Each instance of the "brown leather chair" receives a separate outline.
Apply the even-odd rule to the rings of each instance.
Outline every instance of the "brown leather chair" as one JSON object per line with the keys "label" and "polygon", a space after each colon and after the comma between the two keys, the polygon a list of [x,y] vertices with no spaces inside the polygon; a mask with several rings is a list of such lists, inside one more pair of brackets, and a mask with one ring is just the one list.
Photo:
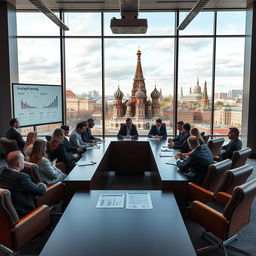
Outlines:
{"label": "brown leather chair", "polygon": [[231,197],[224,208],[223,212],[216,211],[214,208],[210,207],[199,201],[194,201],[191,208],[191,216],[192,220],[196,222],[207,230],[204,234],[206,238],[210,238],[210,240],[213,244],[209,246],[203,248],[197,249],[198,254],[205,252],[209,250],[221,247],[223,248],[225,255],[227,255],[226,248],[229,248],[238,252],[246,255],[250,255],[250,254],[227,244],[237,238],[236,235],[239,230],[249,223],[252,203],[256,195],[256,178],[247,183],[240,186],[235,187]]}
{"label": "brown leather chair", "polygon": [[207,145],[208,141],[209,141],[210,135],[202,135],[202,137],[206,145]]}
{"label": "brown leather chair", "polygon": [[217,138],[219,139],[215,139],[209,140],[207,144],[212,153],[214,157],[214,160],[219,161],[219,159],[220,151],[224,142],[224,138]]}
{"label": "brown leather chair", "polygon": [[9,253],[14,254],[18,251],[33,238],[38,234],[47,228],[50,224],[49,206],[44,205],[39,207],[26,216],[21,219],[19,219],[18,215],[13,205],[11,200],[11,196],[9,190],[3,189],[0,188],[0,245],[1,243],[0,249],[4,250]]}
{"label": "brown leather chair", "polygon": [[235,168],[241,167],[242,166],[246,164],[246,162],[252,151],[253,150],[249,147],[246,147],[246,148],[236,151],[233,152],[232,159],[232,169]]}
{"label": "brown leather chair", "polygon": [[225,173],[225,172],[231,168],[232,162],[230,159],[226,159],[226,160],[213,164],[209,166],[207,174],[203,181],[201,186],[197,185],[193,183],[188,183],[187,187],[186,188],[186,198],[190,201],[198,200],[202,202],[206,202],[214,200],[215,198],[214,194],[219,191],[220,191],[222,182],[220,182],[224,179]]}
{"label": "brown leather chair", "polygon": [[0,146],[1,144],[4,151],[5,156],[6,158],[8,154],[13,151],[18,150],[19,150],[18,145],[17,147],[17,142],[14,140],[9,139],[2,137],[0,139]]}
{"label": "brown leather chair", "polygon": [[[48,186],[46,191],[44,195],[35,197],[35,201],[37,206],[38,207],[42,205],[47,205],[50,207],[58,203],[63,200],[64,200],[65,194],[65,184],[61,182],[58,182],[54,184],[49,186]],[[39,172],[38,167],[38,165],[31,163],[30,165],[27,163],[23,171],[24,172],[25,172],[31,176],[33,181],[36,183],[42,182],[38,173]]]}

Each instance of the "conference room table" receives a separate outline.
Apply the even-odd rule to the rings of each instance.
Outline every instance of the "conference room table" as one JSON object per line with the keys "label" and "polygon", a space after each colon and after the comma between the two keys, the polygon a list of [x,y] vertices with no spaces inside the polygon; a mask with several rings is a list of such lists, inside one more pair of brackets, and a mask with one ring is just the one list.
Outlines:
{"label": "conference room table", "polygon": [[[146,173],[151,175],[152,182],[151,186],[143,186],[143,182],[136,187],[136,189],[148,189],[171,190],[175,195],[179,205],[185,200],[185,187],[187,183],[187,179],[185,175],[179,171],[176,165],[175,154],[179,151],[170,149],[167,153],[167,140],[157,140],[145,138],[140,138],[137,140],[121,140],[111,137],[113,138],[106,138],[91,149],[88,149],[78,163],[69,174],[65,180],[66,185],[71,197],[76,191],[83,190],[88,191],[94,189],[109,189],[106,185],[108,179],[110,179],[109,173],[113,172],[118,175],[122,176],[126,176],[128,181],[130,175],[142,174]],[[132,188],[128,182],[121,183],[118,179],[119,184],[118,189],[128,189]],[[83,161],[86,165],[80,165]]]}
{"label": "conference room table", "polygon": [[[195,256],[196,254],[179,211],[173,193],[156,190],[141,190],[137,191],[125,190],[92,190],[86,193],[76,193],[69,204],[60,220],[39,256],[54,256],[58,255],[65,256],[104,256],[102,255],[111,256],[168,256]],[[100,194],[124,194],[127,200],[127,193],[144,193],[149,192],[152,201],[153,209],[126,209],[125,204],[123,208],[96,208]]]}

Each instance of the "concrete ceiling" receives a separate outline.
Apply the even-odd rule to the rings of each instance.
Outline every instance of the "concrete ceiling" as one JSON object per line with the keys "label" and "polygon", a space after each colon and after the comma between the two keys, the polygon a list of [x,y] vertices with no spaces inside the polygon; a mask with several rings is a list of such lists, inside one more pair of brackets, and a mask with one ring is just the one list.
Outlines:
{"label": "concrete ceiling", "polygon": [[[74,9],[105,10],[120,10],[120,5],[119,0],[42,0],[48,8],[53,9]],[[183,9],[190,9],[194,6],[197,1],[195,0],[140,0],[139,10],[160,10]],[[251,0],[210,0],[204,9],[237,9],[246,8],[246,4]],[[29,0],[6,0],[16,6],[17,9],[27,10],[36,9],[36,7],[31,4]]]}

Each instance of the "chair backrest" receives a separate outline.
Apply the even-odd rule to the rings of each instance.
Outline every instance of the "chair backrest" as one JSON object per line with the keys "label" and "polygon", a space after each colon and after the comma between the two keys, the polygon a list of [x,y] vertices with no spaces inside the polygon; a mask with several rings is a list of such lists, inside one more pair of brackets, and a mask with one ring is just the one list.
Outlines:
{"label": "chair backrest", "polygon": [[226,159],[226,160],[213,164],[209,166],[207,174],[203,181],[202,186],[202,187],[207,189],[215,193],[219,192],[220,190],[221,181],[224,179],[225,173],[228,169],[229,170],[232,164],[232,162],[230,159]]}
{"label": "chair backrest", "polygon": [[242,227],[249,223],[252,203],[256,195],[256,178],[244,184],[234,188],[231,199],[230,199],[225,208],[223,214],[230,223],[226,239],[232,236],[238,232]]}
{"label": "chair backrest", "polygon": [[246,162],[252,151],[253,150],[249,147],[246,147],[246,148],[236,151],[233,152],[232,159],[232,169],[235,168],[241,167],[241,166],[245,165]]}
{"label": "chair backrest", "polygon": [[235,187],[245,183],[248,178],[251,174],[253,170],[253,166],[252,166],[248,164],[234,169],[228,170],[225,174],[225,178],[223,181],[223,182],[220,187],[220,191],[229,193],[230,195]]}
{"label": "chair backrest", "polygon": [[211,135],[203,135],[202,137],[206,145],[208,143],[210,136]]}
{"label": "chair backrest", "polygon": [[48,135],[47,135],[45,137],[48,143],[49,141],[50,143],[52,136]]}
{"label": "chair backrest", "polygon": [[213,155],[214,156],[219,156],[221,148],[224,142],[224,138],[217,138],[219,139],[215,139],[209,140],[207,144]]}
{"label": "chair backrest", "polygon": [[17,150],[19,150],[17,143],[15,140],[9,139],[2,137],[0,139],[0,145],[2,145],[2,148],[3,146],[5,156],[6,156],[11,152]]}
{"label": "chair backrest", "polygon": [[38,165],[33,163],[27,162],[26,163],[24,166],[24,169],[22,171],[30,175],[33,182],[38,183],[43,181],[40,178],[39,173],[39,169]]}
{"label": "chair backrest", "polygon": [[0,188],[0,243],[9,248],[13,248],[12,239],[12,231],[11,233],[12,228],[19,220],[18,214],[17,213],[12,203],[11,198],[10,192],[9,190]]}

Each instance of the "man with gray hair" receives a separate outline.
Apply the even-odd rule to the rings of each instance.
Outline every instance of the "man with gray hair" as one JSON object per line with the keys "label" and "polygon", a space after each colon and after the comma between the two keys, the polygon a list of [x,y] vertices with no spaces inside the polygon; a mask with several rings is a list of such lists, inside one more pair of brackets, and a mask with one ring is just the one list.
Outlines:
{"label": "man with gray hair", "polygon": [[206,145],[200,145],[198,138],[194,136],[190,136],[187,141],[188,141],[189,146],[192,151],[191,152],[187,157],[183,154],[179,153],[176,155],[177,163],[178,168],[187,176],[188,180],[196,184],[200,184],[204,178],[207,173],[208,169],[209,166],[214,163],[213,155],[209,149]]}
{"label": "man with gray hair", "polygon": [[12,202],[20,218],[28,214],[36,208],[34,200],[35,196],[43,195],[46,190],[46,185],[42,183],[37,184],[32,181],[30,176],[24,172],[20,172],[24,167],[24,155],[19,151],[13,151],[8,154],[7,159],[7,163],[8,167],[4,169],[0,177],[0,187],[10,190],[11,194]]}

